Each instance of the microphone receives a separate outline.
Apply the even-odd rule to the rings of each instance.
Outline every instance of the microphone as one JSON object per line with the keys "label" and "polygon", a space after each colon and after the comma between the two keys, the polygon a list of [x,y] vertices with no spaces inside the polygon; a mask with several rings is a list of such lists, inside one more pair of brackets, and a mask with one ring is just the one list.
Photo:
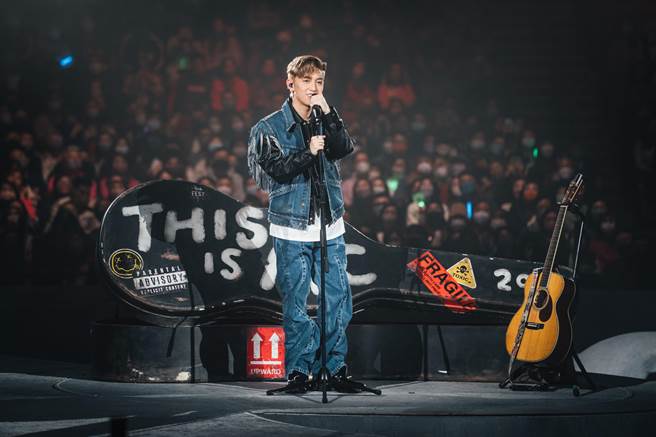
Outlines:
{"label": "microphone", "polygon": [[323,112],[320,105],[313,105],[311,111],[311,115],[313,119],[314,123],[314,135],[323,135],[323,127],[322,120]]}

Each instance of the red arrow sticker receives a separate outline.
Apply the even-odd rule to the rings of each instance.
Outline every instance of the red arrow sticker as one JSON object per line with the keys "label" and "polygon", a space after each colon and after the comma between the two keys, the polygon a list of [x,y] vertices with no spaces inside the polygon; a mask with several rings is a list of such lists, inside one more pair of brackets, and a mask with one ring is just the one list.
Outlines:
{"label": "red arrow sticker", "polygon": [[445,307],[455,313],[463,313],[477,309],[476,302],[440,263],[430,251],[426,251],[417,258],[408,263],[406,266],[418,276],[431,293],[441,298],[444,303]]}
{"label": "red arrow sticker", "polygon": [[282,327],[256,327],[248,329],[247,344],[246,376],[250,379],[279,379],[285,377],[284,356],[285,352],[284,347],[284,332]]}

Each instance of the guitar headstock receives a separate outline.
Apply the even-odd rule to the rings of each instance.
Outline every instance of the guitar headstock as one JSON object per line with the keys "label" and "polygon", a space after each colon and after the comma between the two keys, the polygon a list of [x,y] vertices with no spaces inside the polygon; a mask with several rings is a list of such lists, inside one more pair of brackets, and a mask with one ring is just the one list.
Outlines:
{"label": "guitar headstock", "polygon": [[563,197],[561,204],[564,205],[569,205],[573,203],[582,190],[583,186],[583,175],[580,173],[578,173],[569,184],[567,189]]}

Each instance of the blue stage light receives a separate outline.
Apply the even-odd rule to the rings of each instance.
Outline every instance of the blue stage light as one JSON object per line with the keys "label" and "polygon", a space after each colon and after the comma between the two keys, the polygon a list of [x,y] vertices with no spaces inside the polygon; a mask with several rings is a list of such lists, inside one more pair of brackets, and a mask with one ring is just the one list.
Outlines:
{"label": "blue stage light", "polygon": [[61,57],[59,60],[59,64],[60,68],[66,68],[70,67],[73,63],[74,59],[72,55],[68,55]]}

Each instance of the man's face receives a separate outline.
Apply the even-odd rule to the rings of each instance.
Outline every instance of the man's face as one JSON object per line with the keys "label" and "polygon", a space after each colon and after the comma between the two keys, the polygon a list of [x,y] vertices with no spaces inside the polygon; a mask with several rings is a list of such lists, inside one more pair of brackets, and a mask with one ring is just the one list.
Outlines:
{"label": "man's face", "polygon": [[288,88],[292,94],[292,99],[297,102],[305,106],[310,107],[310,99],[312,95],[319,94],[323,94],[325,72],[315,69],[312,72],[300,77],[287,78],[287,84]]}

